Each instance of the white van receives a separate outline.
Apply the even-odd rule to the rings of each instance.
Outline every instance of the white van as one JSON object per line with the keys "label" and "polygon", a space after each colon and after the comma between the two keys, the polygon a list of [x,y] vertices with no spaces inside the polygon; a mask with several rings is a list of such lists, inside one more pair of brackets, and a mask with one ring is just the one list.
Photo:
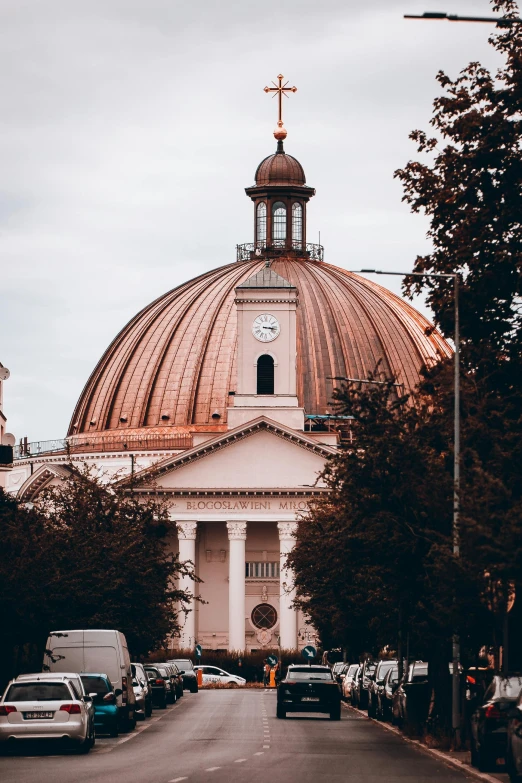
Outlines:
{"label": "white van", "polygon": [[119,711],[119,721],[121,730],[131,730],[136,726],[135,705],[135,698],[132,682],[132,673],[129,653],[125,636],[118,630],[76,630],[52,631],[48,637],[44,656],[43,671],[56,672],[93,672],[107,674],[116,692]]}

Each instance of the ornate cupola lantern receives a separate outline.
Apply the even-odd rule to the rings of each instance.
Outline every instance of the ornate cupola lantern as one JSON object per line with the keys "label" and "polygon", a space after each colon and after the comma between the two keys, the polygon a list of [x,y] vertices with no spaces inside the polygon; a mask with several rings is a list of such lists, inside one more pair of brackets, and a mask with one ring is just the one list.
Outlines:
{"label": "ornate cupola lantern", "polygon": [[279,74],[278,83],[272,82],[273,87],[264,87],[265,91],[278,97],[278,120],[274,135],[277,142],[277,148],[275,153],[267,157],[259,164],[255,176],[255,185],[244,190],[254,203],[254,242],[246,245],[238,245],[238,260],[247,260],[254,256],[274,257],[284,255],[311,258],[323,260],[322,248],[318,245],[313,245],[306,242],[306,209],[309,199],[315,195],[315,189],[307,186],[303,168],[297,159],[286,153],[284,149],[284,141],[287,136],[282,117],[282,100],[288,93],[297,91],[297,87],[289,87],[288,82],[283,83],[284,76]]}

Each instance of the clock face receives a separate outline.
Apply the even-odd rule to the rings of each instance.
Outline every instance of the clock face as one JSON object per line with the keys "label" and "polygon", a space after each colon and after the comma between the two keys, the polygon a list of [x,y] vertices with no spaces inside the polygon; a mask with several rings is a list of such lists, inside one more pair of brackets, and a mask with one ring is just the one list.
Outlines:
{"label": "clock face", "polygon": [[266,343],[274,340],[280,335],[280,325],[277,319],[272,314],[261,314],[255,318],[252,328],[252,332],[255,338],[260,341]]}

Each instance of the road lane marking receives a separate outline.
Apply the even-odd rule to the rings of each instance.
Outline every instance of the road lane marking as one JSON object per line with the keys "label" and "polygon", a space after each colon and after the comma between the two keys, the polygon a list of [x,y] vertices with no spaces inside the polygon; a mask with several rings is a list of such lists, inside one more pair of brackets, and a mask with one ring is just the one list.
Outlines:
{"label": "road lane marking", "polygon": [[264,754],[264,753],[262,750],[261,752],[257,752],[252,755],[256,756],[259,756]]}
{"label": "road lane marking", "polygon": [[262,745],[263,749],[269,749],[270,747],[270,745],[263,745],[263,747]]}
{"label": "road lane marking", "polygon": [[205,771],[210,772],[215,771],[220,769],[222,767],[217,766],[215,767],[213,767],[205,769]]}
{"label": "road lane marking", "polygon": [[236,759],[234,763],[241,763],[246,761],[245,757],[240,759]]}
{"label": "road lane marking", "polygon": [[178,777],[167,782],[170,783],[181,783],[179,782],[187,779],[186,775],[185,777]]}

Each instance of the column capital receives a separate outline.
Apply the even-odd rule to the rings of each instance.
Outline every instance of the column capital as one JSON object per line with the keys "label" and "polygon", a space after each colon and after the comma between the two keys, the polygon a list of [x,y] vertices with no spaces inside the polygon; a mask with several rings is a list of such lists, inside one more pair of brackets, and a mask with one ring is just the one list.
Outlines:
{"label": "column capital", "polygon": [[246,540],[247,534],[247,522],[238,522],[235,521],[226,523],[229,540]]}
{"label": "column capital", "polygon": [[177,522],[176,525],[178,532],[178,538],[188,540],[195,540],[197,535],[197,521],[184,521],[182,522]]}
{"label": "column capital", "polygon": [[278,522],[277,524],[279,535],[279,541],[295,541],[294,537],[298,527],[298,522]]}

